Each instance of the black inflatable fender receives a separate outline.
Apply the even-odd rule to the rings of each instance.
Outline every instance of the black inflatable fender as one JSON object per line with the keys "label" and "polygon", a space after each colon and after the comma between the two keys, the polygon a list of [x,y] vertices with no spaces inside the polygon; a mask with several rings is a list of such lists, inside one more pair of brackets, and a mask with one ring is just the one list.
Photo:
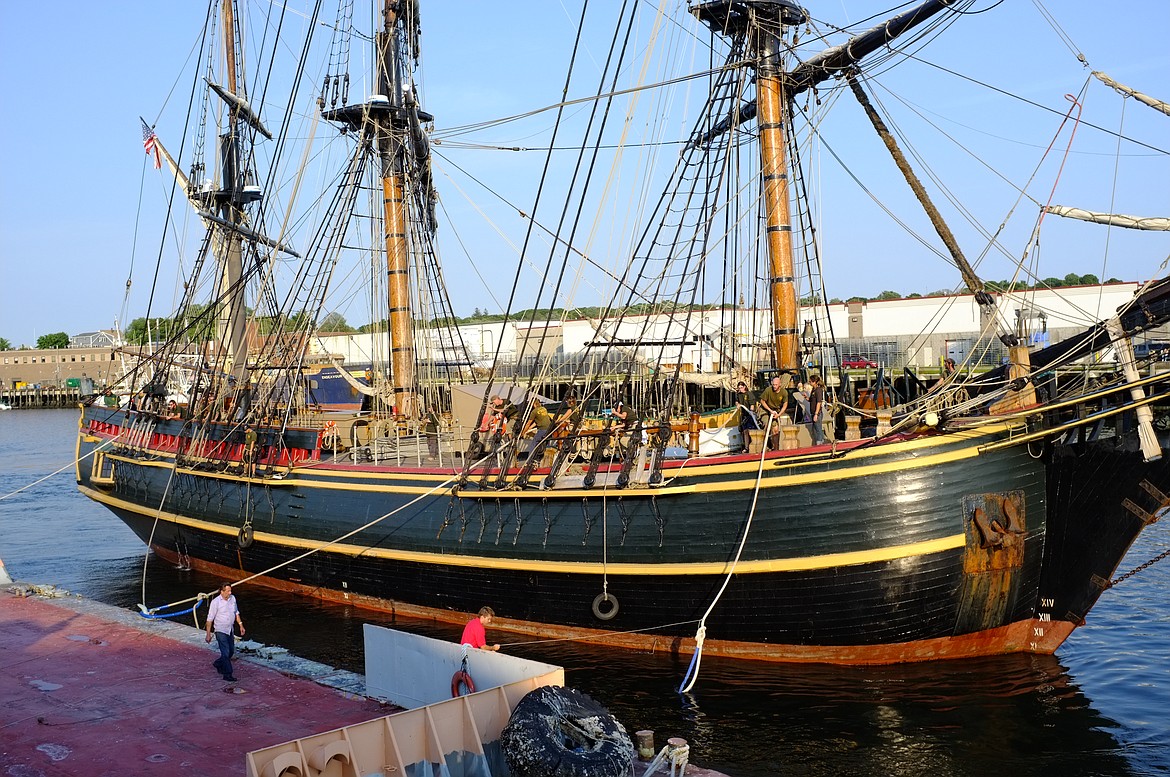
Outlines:
{"label": "black inflatable fender", "polygon": [[600,704],[579,690],[545,685],[529,693],[517,705],[500,738],[501,748],[513,777],[624,777],[629,774],[635,750],[625,728]]}

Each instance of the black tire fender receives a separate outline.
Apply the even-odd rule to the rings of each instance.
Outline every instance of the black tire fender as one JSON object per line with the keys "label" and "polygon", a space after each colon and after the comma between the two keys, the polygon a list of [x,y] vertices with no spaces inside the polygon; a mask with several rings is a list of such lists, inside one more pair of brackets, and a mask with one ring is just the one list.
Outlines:
{"label": "black tire fender", "polygon": [[[598,620],[605,621],[612,620],[618,613],[620,606],[616,597],[611,594],[603,592],[593,599],[592,610],[593,614]],[[609,605],[609,609],[602,609],[607,604]]]}
{"label": "black tire fender", "polygon": [[629,774],[634,755],[634,747],[623,725],[610,715],[606,708],[579,690],[545,685],[529,693],[517,705],[500,737],[501,748],[513,777],[624,777]]}

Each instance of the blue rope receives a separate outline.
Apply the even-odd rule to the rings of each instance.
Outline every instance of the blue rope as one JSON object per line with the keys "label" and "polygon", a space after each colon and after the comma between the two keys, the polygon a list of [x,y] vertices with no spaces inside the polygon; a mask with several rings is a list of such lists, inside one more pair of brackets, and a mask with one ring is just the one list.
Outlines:
{"label": "blue rope", "polygon": [[188,609],[178,610],[167,613],[166,608],[175,605],[164,605],[163,607],[147,610],[143,605],[139,605],[140,615],[147,619],[162,619],[174,617],[187,614],[193,614],[200,606],[205,599],[201,598],[197,602]]}
{"label": "blue rope", "polygon": [[688,684],[691,680],[695,670],[700,651],[696,650],[692,655],[691,661],[683,680],[678,689],[678,693],[683,693]]}

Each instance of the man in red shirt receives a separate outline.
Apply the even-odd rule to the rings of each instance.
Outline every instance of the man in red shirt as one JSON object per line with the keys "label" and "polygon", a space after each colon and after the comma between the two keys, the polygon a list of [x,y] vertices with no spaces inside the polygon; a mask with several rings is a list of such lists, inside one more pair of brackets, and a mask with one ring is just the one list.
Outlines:
{"label": "man in red shirt", "polygon": [[485,627],[491,624],[494,616],[494,612],[491,607],[484,606],[480,609],[478,615],[466,624],[461,640],[461,644],[475,648],[493,651],[497,651],[501,648],[499,644],[488,646],[486,642],[486,634]]}

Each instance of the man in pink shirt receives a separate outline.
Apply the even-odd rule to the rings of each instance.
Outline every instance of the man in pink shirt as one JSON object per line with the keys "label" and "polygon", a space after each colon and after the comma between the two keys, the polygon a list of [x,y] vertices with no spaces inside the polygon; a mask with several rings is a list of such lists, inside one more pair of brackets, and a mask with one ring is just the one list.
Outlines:
{"label": "man in pink shirt", "polygon": [[485,627],[491,624],[494,616],[494,612],[491,607],[484,606],[480,609],[477,617],[469,621],[466,625],[461,638],[461,644],[474,648],[495,651],[501,649],[499,644],[488,646],[486,642],[486,634]]}
{"label": "man in pink shirt", "polygon": [[233,626],[238,625],[241,637],[244,637],[245,629],[240,616],[236,600],[232,593],[232,584],[224,582],[221,586],[219,595],[213,598],[210,604],[206,625],[206,642],[211,643],[213,632],[221,655],[213,664],[227,682],[235,682],[231,659],[235,651]]}

